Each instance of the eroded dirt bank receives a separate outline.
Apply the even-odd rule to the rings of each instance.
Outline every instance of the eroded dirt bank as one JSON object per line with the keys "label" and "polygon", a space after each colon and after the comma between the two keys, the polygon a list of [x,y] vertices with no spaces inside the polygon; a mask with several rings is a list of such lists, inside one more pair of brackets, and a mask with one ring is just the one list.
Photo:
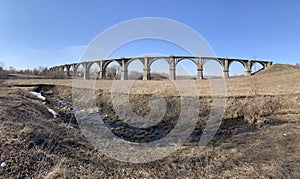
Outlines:
{"label": "eroded dirt bank", "polygon": [[[86,177],[90,178],[119,177],[134,177],[138,178],[145,177],[149,178],[164,177],[172,178],[177,177],[204,177],[208,178],[227,177],[251,178],[255,177],[296,178],[300,175],[300,154],[299,150],[300,144],[300,125],[299,121],[300,111],[300,95],[254,96],[256,97],[239,96],[228,98],[224,118],[216,136],[208,146],[200,149],[197,145],[207,120],[211,99],[207,97],[199,97],[201,104],[199,108],[199,121],[196,128],[183,147],[167,157],[153,162],[141,164],[135,164],[113,160],[95,149],[84,137],[79,128],[72,112],[72,89],[68,87],[38,85],[29,87],[1,87],[0,98],[0,123],[1,141],[0,146],[1,162],[7,162],[7,167],[0,170],[0,175],[6,178],[29,177],[39,178]],[[155,128],[146,128],[141,131],[137,131],[122,123],[112,108],[110,94],[106,91],[100,90],[96,92],[98,97],[96,101],[99,108],[99,112],[104,114],[104,120],[113,133],[126,140],[134,142],[148,142],[164,137],[176,122],[180,111],[177,110],[180,103],[178,96],[164,96],[167,102],[168,110],[162,122]],[[134,94],[129,97],[132,110],[138,114],[145,117],[149,112],[149,95]],[[28,92],[32,90],[39,91],[46,97],[45,103]],[[49,107],[58,113],[57,119],[48,111]]]}

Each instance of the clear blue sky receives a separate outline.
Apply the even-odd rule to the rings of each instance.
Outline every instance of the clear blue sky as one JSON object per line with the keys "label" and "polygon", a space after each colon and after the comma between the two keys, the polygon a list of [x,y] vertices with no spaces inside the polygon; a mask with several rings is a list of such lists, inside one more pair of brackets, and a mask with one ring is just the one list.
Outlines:
{"label": "clear blue sky", "polygon": [[[160,17],[172,19],[188,25],[203,36],[214,50],[217,56],[225,57],[252,58],[271,60],[277,63],[285,63],[294,64],[300,61],[300,1],[285,0],[208,0],[204,1],[196,0],[175,1],[159,0],[128,0],[124,1],[108,0],[86,1],[68,0],[0,0],[0,59],[7,67],[13,66],[19,69],[32,68],[40,66],[53,66],[61,64],[77,62],[82,52],[92,39],[104,30],[120,22],[135,18],[146,17]],[[131,53],[125,51],[123,56],[134,55],[134,46],[128,46],[133,48]],[[135,51],[137,56],[142,52]],[[153,48],[149,43],[149,49]]]}

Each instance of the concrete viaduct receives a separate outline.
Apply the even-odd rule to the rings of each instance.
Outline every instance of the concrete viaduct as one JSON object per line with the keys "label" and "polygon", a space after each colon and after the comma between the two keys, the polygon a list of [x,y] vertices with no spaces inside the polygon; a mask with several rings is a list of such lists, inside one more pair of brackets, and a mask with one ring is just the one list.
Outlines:
{"label": "concrete viaduct", "polygon": [[193,62],[197,67],[197,79],[204,79],[203,72],[203,68],[204,64],[211,60],[218,62],[221,66],[223,71],[223,78],[229,78],[229,67],[234,61],[241,63],[245,70],[245,75],[247,76],[251,75],[251,69],[254,64],[258,63],[262,65],[262,69],[265,69],[272,65],[272,61],[254,60],[241,59],[227,58],[209,57],[205,57],[199,56],[200,57],[188,56],[174,56],[172,55],[168,57],[164,56],[156,57],[147,57],[149,56],[141,57],[129,58],[109,59],[105,60],[89,61],[63,65],[50,68],[49,71],[56,72],[65,72],[68,77],[70,77],[70,70],[72,66],[73,71],[76,75],[79,66],[82,65],[84,70],[83,71],[83,79],[89,79],[90,69],[93,64],[97,64],[100,69],[99,75],[99,79],[104,79],[106,74],[106,69],[111,62],[116,62],[120,65],[121,69],[121,80],[128,80],[128,67],[131,62],[138,60],[143,64],[143,80],[150,80],[150,73],[151,65],[157,60],[164,60],[168,63],[169,67],[169,80],[176,80],[176,67],[179,62],[183,60],[189,60]]}

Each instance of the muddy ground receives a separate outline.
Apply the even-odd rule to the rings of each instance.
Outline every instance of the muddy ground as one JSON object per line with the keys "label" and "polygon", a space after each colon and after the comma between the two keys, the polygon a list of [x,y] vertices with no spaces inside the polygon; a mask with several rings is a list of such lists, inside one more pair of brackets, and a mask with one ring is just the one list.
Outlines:
{"label": "muddy ground", "polygon": [[[298,178],[300,174],[300,129],[300,95],[295,94],[287,95],[275,95],[237,96],[227,98],[226,108],[221,125],[212,141],[205,147],[199,148],[198,144],[209,113],[211,102],[210,97],[199,97],[200,104],[197,126],[193,132],[181,148],[166,157],[152,162],[139,164],[118,161],[108,157],[94,148],[82,133],[72,110],[72,88],[63,86],[49,85],[27,85],[23,86],[3,85],[0,92],[0,141],[0,162],[6,162],[7,167],[0,169],[1,178],[113,178],[222,178]],[[169,132],[176,123],[180,101],[176,95],[169,95],[163,96],[169,109],[162,121],[155,127],[135,130],[121,121],[113,110],[108,91],[98,90],[96,101],[99,111],[104,116],[103,121],[114,134],[126,141],[147,143],[163,137]],[[143,116],[149,114],[149,94],[132,94],[130,98],[131,109],[137,114]],[[45,102],[31,94],[30,91],[41,92],[46,98]],[[49,107],[58,113],[56,118],[48,111]]]}

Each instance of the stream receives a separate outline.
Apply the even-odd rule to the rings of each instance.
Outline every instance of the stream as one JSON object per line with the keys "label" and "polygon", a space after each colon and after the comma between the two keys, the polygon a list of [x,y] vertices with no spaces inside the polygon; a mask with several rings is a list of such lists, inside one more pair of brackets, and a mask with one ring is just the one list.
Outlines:
{"label": "stream", "polygon": [[[104,113],[100,113],[99,117],[103,122],[106,127],[114,134],[118,137],[130,142],[143,143],[152,142],[160,139],[167,135],[172,129],[173,124],[167,123],[169,122],[164,122],[156,126],[145,128],[139,128],[133,127],[124,122],[120,119],[112,119],[108,114]],[[55,95],[51,93],[44,93],[44,97],[42,91],[31,91],[30,93],[34,95],[43,101],[44,105],[46,105],[48,109],[49,113],[51,113],[55,119],[59,119],[63,120],[66,125],[71,125],[72,127],[79,128],[74,114],[72,102],[65,99],[62,99]],[[240,121],[237,123],[230,121],[226,124],[228,122],[224,121],[223,122],[216,134],[215,138],[219,137],[223,139],[232,135],[238,135],[246,133],[253,129],[252,127]],[[198,144],[201,137],[202,133],[203,126],[196,126],[193,132],[187,140],[188,142],[192,142]]]}

